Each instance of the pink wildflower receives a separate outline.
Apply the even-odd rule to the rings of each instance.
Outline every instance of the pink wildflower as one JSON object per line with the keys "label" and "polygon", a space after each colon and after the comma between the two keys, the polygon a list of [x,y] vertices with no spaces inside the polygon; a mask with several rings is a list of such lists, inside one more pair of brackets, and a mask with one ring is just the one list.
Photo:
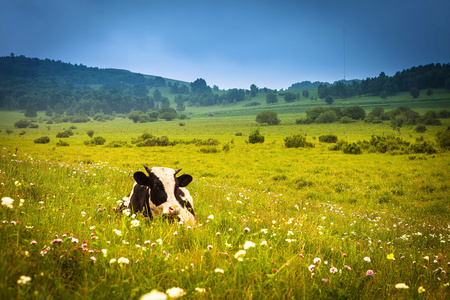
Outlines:
{"label": "pink wildflower", "polygon": [[376,274],[373,270],[367,270],[366,275],[367,276],[372,276]]}

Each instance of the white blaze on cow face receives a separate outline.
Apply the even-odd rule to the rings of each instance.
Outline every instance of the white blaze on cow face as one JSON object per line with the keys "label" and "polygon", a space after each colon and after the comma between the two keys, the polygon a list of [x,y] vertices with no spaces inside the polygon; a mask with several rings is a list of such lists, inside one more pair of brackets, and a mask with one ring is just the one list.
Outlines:
{"label": "white blaze on cow face", "polygon": [[[175,178],[176,170],[168,168],[154,167],[147,170],[154,182],[150,192],[151,196],[150,206],[153,212],[153,205],[155,210],[158,214],[169,215],[180,215],[181,208],[175,196],[176,182]],[[164,200],[160,198],[166,198],[166,201],[159,205],[155,205]]]}

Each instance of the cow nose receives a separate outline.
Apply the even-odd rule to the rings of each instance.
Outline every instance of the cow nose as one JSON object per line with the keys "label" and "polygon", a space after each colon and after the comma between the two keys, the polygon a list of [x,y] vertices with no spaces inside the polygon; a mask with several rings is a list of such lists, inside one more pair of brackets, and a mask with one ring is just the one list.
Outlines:
{"label": "cow nose", "polygon": [[180,214],[181,210],[181,208],[177,205],[172,205],[174,206],[169,206],[169,214],[176,215]]}

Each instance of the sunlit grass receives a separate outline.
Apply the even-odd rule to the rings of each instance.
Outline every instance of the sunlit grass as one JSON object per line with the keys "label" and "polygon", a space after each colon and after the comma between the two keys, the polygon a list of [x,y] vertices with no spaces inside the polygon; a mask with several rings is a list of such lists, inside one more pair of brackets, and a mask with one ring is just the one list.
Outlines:
{"label": "sunlit grass", "polygon": [[[395,133],[387,124],[371,124],[295,125],[296,114],[281,116],[282,122],[280,126],[259,126],[267,142],[257,145],[246,144],[248,134],[257,126],[253,117],[229,118],[197,118],[188,120],[182,128],[176,121],[136,124],[120,118],[108,123],[66,124],[41,125],[36,129],[26,129],[26,135],[0,133],[0,196],[13,198],[12,208],[0,204],[0,298],[110,298],[137,299],[154,289],[163,292],[177,286],[185,291],[185,298],[259,298],[279,299],[288,298],[415,298],[444,299],[449,297],[450,229],[448,197],[449,181],[449,156],[446,152],[433,155],[417,155],[413,160],[407,155],[372,154],[350,155],[328,150],[329,145],[317,142],[320,134],[336,134],[338,138],[353,141],[370,138],[371,134],[384,135]],[[132,189],[132,175],[144,165],[179,168],[195,178],[188,188],[193,197],[197,220],[196,227],[185,227],[161,221],[150,221],[139,215],[133,218],[115,212],[114,207]],[[194,144],[163,147],[135,147],[130,140],[146,131],[158,136],[166,135],[171,139],[216,138],[223,144],[229,143],[231,149],[217,153],[203,153]],[[88,129],[94,129],[94,136],[104,136],[107,141],[126,140],[131,147],[84,146]],[[315,148],[288,149],[284,146],[283,137],[301,132]],[[56,146],[56,133],[72,125],[77,126],[67,148]],[[409,126],[401,129],[401,137],[411,142],[418,136]],[[47,133],[51,138],[50,144],[36,145],[32,140]],[[440,126],[431,128],[424,136],[432,141]],[[21,276],[32,278],[29,282],[21,280]]]}

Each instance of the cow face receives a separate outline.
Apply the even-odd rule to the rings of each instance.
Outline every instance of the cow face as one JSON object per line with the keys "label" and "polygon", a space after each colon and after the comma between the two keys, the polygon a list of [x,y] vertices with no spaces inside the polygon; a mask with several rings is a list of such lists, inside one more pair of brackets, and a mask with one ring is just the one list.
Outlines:
{"label": "cow face", "polygon": [[192,180],[192,176],[186,174],[176,177],[176,174],[182,169],[175,169],[156,167],[150,168],[144,166],[149,175],[149,176],[142,172],[136,172],[133,176],[138,184],[149,187],[149,205],[153,217],[164,216],[170,219],[177,219],[183,208],[180,203],[176,198],[177,189],[187,186]]}

